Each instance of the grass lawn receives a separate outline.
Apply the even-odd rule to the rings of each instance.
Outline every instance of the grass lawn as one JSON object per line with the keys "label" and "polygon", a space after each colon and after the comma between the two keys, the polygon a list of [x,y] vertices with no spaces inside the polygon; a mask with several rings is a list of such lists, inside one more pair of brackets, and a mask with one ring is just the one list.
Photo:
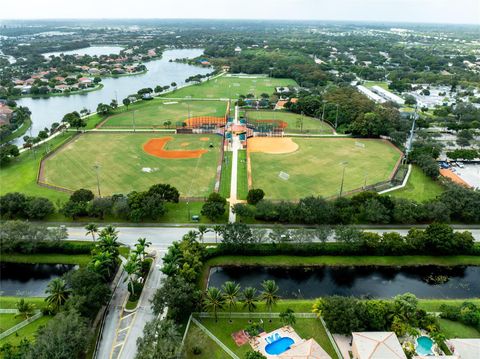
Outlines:
{"label": "grass lawn", "polygon": [[246,150],[239,150],[238,153],[238,157],[237,180],[237,199],[246,200],[249,188],[248,187],[247,167]]}
{"label": "grass lawn", "polygon": [[425,175],[419,167],[413,166],[411,174],[409,179],[405,187],[401,189],[388,193],[388,195],[399,198],[403,198],[420,202],[423,202],[434,199],[441,194],[444,190],[441,184],[435,181],[429,177]]}
{"label": "grass lawn", "polygon": [[[12,161],[8,166],[2,167],[0,174],[0,194],[4,194],[10,192],[21,192],[27,195],[34,196],[40,196],[50,198],[57,207],[59,203],[65,202],[68,198],[68,194],[39,186],[36,182],[37,174],[41,158],[47,149],[47,144],[43,144],[37,148],[35,152],[29,151],[23,153]],[[58,136],[49,142],[50,148],[55,148],[72,136],[71,132]]]}
{"label": "grass lawn", "polygon": [[[227,355],[223,349],[218,345],[195,324],[191,323],[186,339],[185,344],[185,349],[186,359],[224,359]],[[201,349],[201,354],[194,354],[192,350],[196,347]]]}
{"label": "grass lawn", "polygon": [[[249,324],[247,319],[234,318],[230,324],[228,318],[218,319],[218,323],[212,318],[203,318],[199,321],[208,329],[230,349],[242,359],[251,348],[248,343],[240,347],[236,345],[231,336],[232,333],[246,328]],[[305,339],[314,338],[332,358],[337,358],[334,349],[327,336],[324,328],[319,319],[309,319],[297,318],[296,323],[293,327],[299,336]],[[261,325],[266,332],[270,332],[283,326],[282,322],[276,317],[270,322],[268,318],[263,318],[264,323]],[[253,320],[258,322],[258,319]]]}
{"label": "grass lawn", "polygon": [[440,327],[443,334],[445,334],[448,339],[455,338],[480,338],[480,332],[472,326],[468,326],[459,322],[439,318]]}
{"label": "grass lawn", "polygon": [[133,128],[133,112],[135,112],[135,124],[137,128],[167,127],[163,123],[170,121],[169,128],[174,127],[176,123],[185,121],[188,117],[207,116],[224,117],[227,105],[226,101],[170,101],[158,98],[150,101],[144,101],[135,103],[129,106],[128,110],[124,107],[118,112],[108,117],[102,127],[112,127]]}
{"label": "grass lawn", "polygon": [[158,222],[161,223],[198,223],[190,220],[192,215],[199,215],[200,219],[199,223],[207,224],[216,223],[226,223],[228,216],[228,211],[220,218],[213,222],[206,217],[201,215],[201,210],[204,202],[189,202],[188,206],[186,202],[181,202],[177,204],[169,203],[166,204],[168,211]]}
{"label": "grass lawn", "polygon": [[388,83],[385,81],[365,81],[363,85],[368,88],[370,88],[374,86],[378,86],[383,88],[387,90],[389,90],[388,87]]}
{"label": "grass lawn", "polygon": [[224,153],[224,160],[222,164],[222,171],[220,184],[220,188],[219,192],[221,196],[225,198],[229,198],[230,196],[231,184],[232,162],[232,152],[226,151]]}
{"label": "grass lawn", "polygon": [[43,263],[66,264],[77,264],[81,266],[86,266],[90,262],[91,258],[91,254],[74,254],[76,255],[68,254],[46,254],[42,253],[36,254],[24,254],[12,253],[3,255],[1,259],[2,262],[19,263]]}
{"label": "grass lawn", "polygon": [[273,94],[275,91],[275,87],[298,86],[294,80],[277,78],[271,78],[264,75],[234,76],[225,75],[218,78],[201,83],[201,84],[190,86],[176,90],[165,95],[166,97],[175,98],[237,98],[241,95],[253,94],[258,98],[262,93]]}
{"label": "grass lawn", "polygon": [[[21,298],[22,297],[6,296],[0,296],[0,309],[16,309],[16,304]],[[25,298],[24,298],[26,302],[34,304],[37,309],[40,309],[46,306],[45,298],[39,297],[27,297]]]}
{"label": "grass lawn", "polygon": [[334,129],[324,122],[308,116],[304,116],[290,112],[284,111],[256,111],[247,111],[247,117],[249,121],[256,120],[280,120],[286,122],[288,126],[285,130],[286,133],[315,133],[332,134]]}
{"label": "grass lawn", "polygon": [[19,344],[23,338],[30,339],[28,340],[34,339],[36,333],[38,329],[42,326],[46,325],[53,317],[49,316],[42,316],[42,317],[22,328],[16,332],[0,340],[0,347],[7,343],[15,346]]}
{"label": "grass lawn", "polygon": [[[251,153],[251,160],[253,187],[264,189],[267,199],[286,200],[294,200],[313,195],[327,196],[338,195],[342,179],[342,162],[347,161],[345,172],[344,192],[362,187],[365,183],[372,184],[382,181],[388,180],[400,156],[399,152],[391,145],[382,140],[364,140],[345,138],[324,138],[320,139],[304,138],[293,138],[293,142],[299,145],[298,150],[284,154],[271,154],[256,152]],[[283,171],[290,175],[288,180],[281,179],[278,174]],[[356,141],[365,144],[364,148],[356,146]]]}
{"label": "grass lawn", "polygon": [[17,314],[10,314],[0,313],[0,333],[2,333],[12,327],[20,323],[26,319],[22,316],[18,316]]}
{"label": "grass lawn", "polygon": [[[181,196],[196,197],[207,196],[214,188],[215,176],[220,154],[221,137],[214,135],[205,135],[206,141],[200,141],[200,135],[168,135],[137,133],[113,134],[97,133],[80,135],[72,142],[62,148],[45,162],[45,182],[51,184],[75,190],[81,188],[86,188],[96,192],[97,185],[94,164],[100,164],[99,177],[102,195],[111,195],[115,193],[128,193],[133,190],[147,190],[151,185],[159,183],[168,183],[174,185],[179,191]],[[151,138],[173,137],[173,141],[167,142],[165,150],[195,150],[204,149],[208,151],[199,158],[175,159],[158,157],[145,153],[142,146]],[[147,168],[151,170],[150,174],[142,170]],[[210,143],[214,143],[214,148],[209,148]]]}

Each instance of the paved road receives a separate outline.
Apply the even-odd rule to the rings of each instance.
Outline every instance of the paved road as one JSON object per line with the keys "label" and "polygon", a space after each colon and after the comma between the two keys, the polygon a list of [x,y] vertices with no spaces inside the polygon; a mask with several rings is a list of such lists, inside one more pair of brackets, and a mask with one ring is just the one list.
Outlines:
{"label": "paved road", "polygon": [[[119,234],[119,241],[127,245],[133,245],[139,237],[143,237],[152,242],[152,248],[159,250],[166,250],[173,241],[181,240],[182,236],[192,230],[196,230],[196,227],[117,227]],[[80,227],[67,227],[69,235],[69,239],[74,240],[91,240],[91,237],[85,235],[85,230]],[[363,230],[377,233],[392,232],[396,232],[402,235],[406,235],[408,233],[408,229],[395,229],[391,228],[385,229],[366,228]],[[471,232],[477,242],[480,242],[480,229],[466,229],[458,228],[457,231],[467,230]],[[204,242],[216,242],[215,234],[210,232],[204,236]]]}

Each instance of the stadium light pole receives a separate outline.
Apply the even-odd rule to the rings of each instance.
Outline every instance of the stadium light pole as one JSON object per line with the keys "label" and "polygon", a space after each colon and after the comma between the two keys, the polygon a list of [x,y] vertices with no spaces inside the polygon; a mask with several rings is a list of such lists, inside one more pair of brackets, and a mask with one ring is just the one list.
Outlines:
{"label": "stadium light pole", "polygon": [[99,197],[101,197],[100,186],[99,174],[100,166],[97,162],[93,167],[94,167],[96,173],[97,187]]}
{"label": "stadium light pole", "polygon": [[339,197],[341,197],[343,192],[344,183],[345,171],[346,167],[348,164],[348,162],[346,161],[345,161],[340,164],[344,166],[343,167],[341,183]]}

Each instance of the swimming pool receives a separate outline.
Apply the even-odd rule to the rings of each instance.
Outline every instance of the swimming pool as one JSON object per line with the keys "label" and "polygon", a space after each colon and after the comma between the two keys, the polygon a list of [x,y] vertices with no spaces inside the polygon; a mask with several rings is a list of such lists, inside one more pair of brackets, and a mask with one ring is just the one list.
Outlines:
{"label": "swimming pool", "polygon": [[291,338],[287,337],[283,337],[281,338],[276,340],[268,344],[265,348],[265,350],[268,354],[273,355],[278,355],[290,349],[290,347],[294,342],[295,341]]}
{"label": "swimming pool", "polygon": [[418,355],[432,355],[434,354],[432,350],[433,342],[429,337],[425,336],[421,336],[416,339],[417,343],[416,351]]}

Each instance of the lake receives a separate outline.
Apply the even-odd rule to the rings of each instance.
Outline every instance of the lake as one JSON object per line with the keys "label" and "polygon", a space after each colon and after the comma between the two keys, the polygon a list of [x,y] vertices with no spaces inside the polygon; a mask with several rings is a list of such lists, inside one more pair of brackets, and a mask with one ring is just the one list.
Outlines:
{"label": "lake", "polygon": [[275,280],[280,289],[280,296],[288,299],[301,298],[310,299],[322,296],[336,295],[375,298],[389,298],[409,291],[420,298],[467,298],[480,297],[480,266],[457,266],[453,267],[433,266],[416,266],[398,267],[376,266],[358,266],[350,267],[346,266],[292,267],[255,267],[245,266],[240,268],[231,266],[232,267],[211,267],[208,286],[220,287],[225,281],[232,280],[240,284],[243,288],[251,286],[261,289],[260,283],[265,280],[271,279]]}
{"label": "lake", "polygon": [[42,55],[47,58],[53,55],[58,56],[62,54],[67,55],[80,55],[99,56],[104,55],[119,54],[123,47],[117,46],[92,46],[90,47],[84,48],[68,51],[63,51],[43,53]]}
{"label": "lake", "polygon": [[79,267],[74,265],[56,264],[33,264],[11,263],[2,263],[0,265],[0,295],[5,296],[40,297],[46,297],[45,290],[50,281],[61,276],[65,273],[73,269]]}
{"label": "lake", "polygon": [[[32,112],[32,125],[31,132],[34,137],[45,127],[49,128],[53,122],[60,122],[65,114],[74,111],[79,111],[85,107],[94,113],[99,102],[110,103],[112,99],[117,98],[120,105],[124,98],[131,94],[136,93],[139,89],[147,87],[153,88],[157,85],[169,85],[174,81],[180,86],[185,84],[185,79],[196,74],[205,74],[211,72],[212,69],[194,66],[182,63],[168,62],[172,59],[183,58],[193,58],[199,56],[203,53],[203,49],[178,49],[165,51],[161,59],[156,60],[144,63],[148,70],[146,73],[132,76],[127,76],[115,78],[102,78],[103,88],[96,91],[73,95],[42,98],[24,98],[17,100],[18,105],[23,106],[27,106]],[[17,139],[15,143],[19,145],[23,143],[23,139]]]}

